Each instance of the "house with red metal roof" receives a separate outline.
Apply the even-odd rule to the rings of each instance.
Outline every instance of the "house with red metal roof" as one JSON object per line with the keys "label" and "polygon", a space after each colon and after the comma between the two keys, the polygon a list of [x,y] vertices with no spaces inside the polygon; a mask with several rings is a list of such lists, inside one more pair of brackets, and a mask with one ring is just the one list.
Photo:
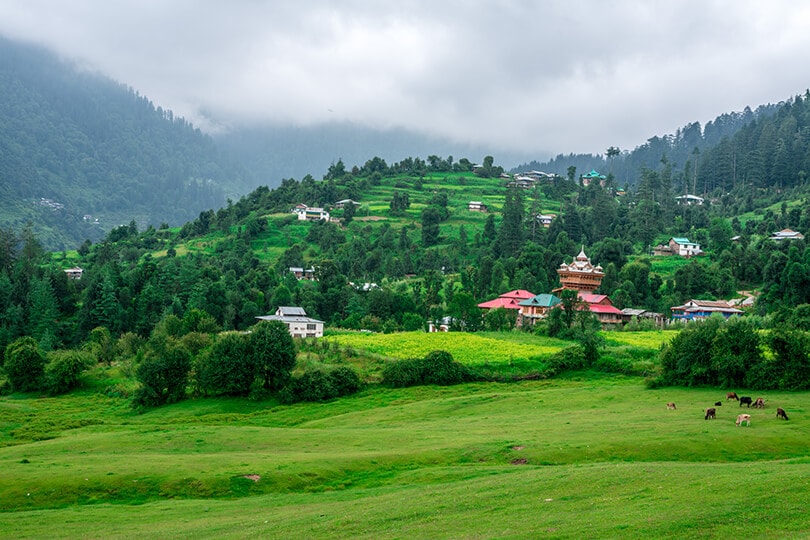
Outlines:
{"label": "house with red metal roof", "polygon": [[478,307],[487,310],[500,308],[520,310],[519,302],[535,297],[534,294],[526,290],[514,290],[500,295],[499,297],[489,301],[478,304]]}

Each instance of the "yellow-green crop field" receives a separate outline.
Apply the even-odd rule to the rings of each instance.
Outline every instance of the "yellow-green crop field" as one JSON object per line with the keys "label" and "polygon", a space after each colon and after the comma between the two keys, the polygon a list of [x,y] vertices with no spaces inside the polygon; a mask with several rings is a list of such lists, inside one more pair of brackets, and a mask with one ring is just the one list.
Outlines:
{"label": "yellow-green crop field", "polygon": [[400,359],[407,358],[422,357],[434,350],[443,350],[449,352],[457,362],[467,365],[474,365],[523,361],[549,356],[570,345],[571,342],[517,333],[512,337],[508,334],[491,335],[459,332],[439,333],[427,333],[419,331],[390,334],[353,333],[340,334],[330,337],[341,345],[358,349],[382,356]]}
{"label": "yellow-green crop field", "polygon": [[636,332],[611,332],[603,334],[608,344],[626,345],[644,348],[659,349],[661,345],[668,342],[679,333],[675,330],[667,330],[665,331],[656,331],[652,332],[648,331]]}

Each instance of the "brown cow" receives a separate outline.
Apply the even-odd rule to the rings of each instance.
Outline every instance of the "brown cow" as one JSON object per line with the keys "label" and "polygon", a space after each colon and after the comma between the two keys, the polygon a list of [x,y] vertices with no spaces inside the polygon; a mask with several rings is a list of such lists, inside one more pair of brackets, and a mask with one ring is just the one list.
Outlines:
{"label": "brown cow", "polygon": [[748,426],[750,426],[751,416],[750,414],[739,414],[736,421],[736,426],[740,427],[744,421]]}
{"label": "brown cow", "polygon": [[676,408],[676,406],[674,402],[668,402],[666,406],[667,406],[667,409],[675,410]]}
{"label": "brown cow", "polygon": [[714,408],[706,408],[705,420],[711,419],[715,419],[716,417],[716,409]]}
{"label": "brown cow", "polygon": [[738,396],[737,396],[736,392],[730,392],[728,393],[727,394],[727,400],[731,399],[736,400],[738,400]]}
{"label": "brown cow", "polygon": [[788,420],[788,416],[786,414],[785,410],[781,408],[777,408],[776,413],[776,417],[779,418],[783,418],[784,420]]}
{"label": "brown cow", "polygon": [[765,407],[764,403],[764,399],[758,396],[752,406],[755,408],[763,408]]}

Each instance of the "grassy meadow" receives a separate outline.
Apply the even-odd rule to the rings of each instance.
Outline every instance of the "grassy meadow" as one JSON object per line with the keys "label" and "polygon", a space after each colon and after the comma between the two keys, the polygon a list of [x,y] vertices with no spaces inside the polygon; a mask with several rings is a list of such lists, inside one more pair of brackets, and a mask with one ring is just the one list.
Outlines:
{"label": "grassy meadow", "polygon": [[[129,537],[194,538],[492,538],[719,538],[734,535],[792,538],[810,535],[804,512],[810,481],[809,417],[810,393],[767,392],[765,410],[751,409],[751,427],[735,427],[738,404],[724,401],[725,390],[676,388],[647,390],[641,378],[581,371],[551,380],[392,389],[372,385],[357,395],[329,402],[283,406],[272,400],[194,399],[136,414],[127,400],[97,384],[57,399],[25,394],[0,397],[0,536],[10,538],[124,538]],[[465,363],[507,364],[520,356],[530,361],[566,344],[523,334],[443,335],[407,333],[385,335],[342,334],[330,337],[345,346],[371,350],[384,357],[401,357],[403,347],[444,348]],[[670,336],[666,332],[608,333],[606,354],[618,355],[616,350],[653,351]],[[715,420],[704,421],[704,408],[722,400]],[[786,408],[790,421],[775,419],[776,406]],[[111,367],[104,380],[117,381],[116,367]]]}

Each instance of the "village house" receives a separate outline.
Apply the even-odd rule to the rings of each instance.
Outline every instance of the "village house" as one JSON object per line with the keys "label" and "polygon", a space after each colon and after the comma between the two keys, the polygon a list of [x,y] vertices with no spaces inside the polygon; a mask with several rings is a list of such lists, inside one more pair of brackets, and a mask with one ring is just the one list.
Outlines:
{"label": "village house", "polygon": [[716,313],[720,314],[727,319],[732,316],[743,314],[742,310],[730,306],[728,302],[722,301],[695,300],[693,299],[680,306],[671,307],[672,319],[675,320],[688,321],[705,319]]}
{"label": "village house", "polygon": [[525,290],[514,290],[503,294],[492,300],[478,304],[479,308],[488,310],[500,308],[520,310],[520,302],[534,297],[534,294]]}
{"label": "village house", "polygon": [[578,297],[586,304],[588,308],[597,318],[602,325],[606,327],[613,326],[617,326],[623,324],[623,316],[622,311],[615,307],[610,299],[607,295],[584,293],[580,292]]}
{"label": "village house", "polygon": [[539,320],[547,317],[552,308],[560,304],[561,299],[554,295],[550,294],[540,294],[530,298],[518,302],[519,310],[519,314],[516,324],[519,326],[533,326]]}
{"label": "village house", "polygon": [[289,272],[293,274],[298,280],[304,280],[317,281],[315,275],[315,271],[314,267],[307,268],[299,267],[289,267]]}
{"label": "village house", "polygon": [[538,181],[543,180],[553,180],[555,176],[554,174],[548,173],[541,171],[532,170],[522,174],[525,176]]}
{"label": "village house", "polygon": [[83,269],[77,266],[72,268],[67,269],[63,270],[69,279],[80,280],[83,273]]}
{"label": "village house", "polygon": [[675,197],[675,199],[678,204],[689,205],[704,205],[704,199],[700,197],[694,195],[688,194],[683,195]]}
{"label": "village house", "polygon": [[535,220],[545,228],[549,228],[553,220],[556,216],[552,214],[535,214]]}
{"label": "village house", "polygon": [[351,205],[355,206],[359,206],[362,204],[358,202],[351,199],[344,199],[334,203],[333,206],[336,209],[342,209],[351,204]]}
{"label": "village house", "polygon": [[642,309],[630,308],[625,308],[621,310],[623,323],[630,323],[634,318],[637,320],[651,320],[658,327],[663,327],[665,324],[665,317],[660,313],[653,312]]}
{"label": "village house", "polygon": [[654,248],[654,255],[678,255],[684,257],[690,257],[700,255],[703,253],[699,244],[690,241],[684,237],[671,237],[667,245],[659,245]]}
{"label": "village house", "polygon": [[536,184],[537,180],[528,176],[523,175],[519,175],[514,177],[514,179],[507,183],[507,187],[526,189],[532,189]]}
{"label": "village house", "polygon": [[324,322],[308,317],[304,309],[299,307],[281,306],[276,311],[274,315],[258,316],[255,319],[270,321],[280,321],[286,325],[293,338],[317,338],[323,336],[323,332]]}
{"label": "village house", "polygon": [[468,211],[482,212],[487,213],[488,209],[487,205],[479,201],[470,201],[468,204]]}
{"label": "village house", "polygon": [[581,251],[574,261],[570,264],[562,263],[557,271],[562,286],[552,292],[557,292],[561,290],[569,289],[588,292],[596,290],[601,284],[604,274],[603,270],[601,266],[594,266],[584,252],[584,246]]}
{"label": "village house", "polygon": [[428,333],[443,332],[449,332],[452,321],[452,317],[446,316],[441,319],[436,321],[428,321]]}
{"label": "village house", "polygon": [[593,182],[597,182],[604,187],[606,182],[606,176],[592,169],[589,173],[580,176],[580,180],[582,185],[587,187]]}
{"label": "village house", "polygon": [[784,229],[775,233],[770,236],[770,240],[780,242],[783,240],[803,240],[804,238],[803,234],[797,232],[790,229]]}
{"label": "village house", "polygon": [[330,219],[330,214],[322,208],[316,207],[309,207],[303,204],[297,204],[290,212],[298,215],[298,220],[307,221],[322,221],[320,220],[329,221]]}

